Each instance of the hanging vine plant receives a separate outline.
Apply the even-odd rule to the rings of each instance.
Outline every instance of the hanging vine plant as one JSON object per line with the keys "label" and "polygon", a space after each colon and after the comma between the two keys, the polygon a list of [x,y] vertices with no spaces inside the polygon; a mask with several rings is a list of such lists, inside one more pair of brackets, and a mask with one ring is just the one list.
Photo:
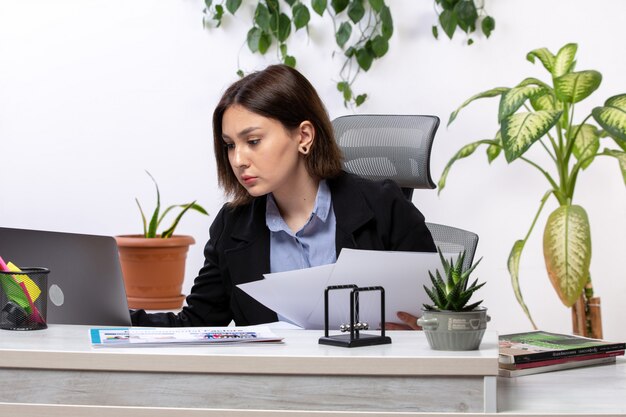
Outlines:
{"label": "hanging vine plant", "polygon": [[[474,41],[469,35],[475,32],[479,22],[483,33],[488,39],[495,27],[495,19],[487,14],[484,8],[484,2],[481,0],[435,0],[435,9],[438,15],[438,23],[451,40],[457,29],[457,28],[468,34],[467,44],[471,45]],[[438,26],[433,26],[432,29],[433,36],[438,39],[439,33]]]}
{"label": "hanging vine plant", "polygon": [[[386,55],[389,49],[389,43],[394,31],[393,21],[390,9],[385,0],[311,0],[307,2],[300,0],[257,0],[248,2],[256,5],[251,26],[247,33],[246,43],[250,51],[264,55],[275,45],[278,61],[295,68],[297,61],[296,57],[290,54],[287,43],[292,34],[302,29],[307,32],[312,16],[317,15],[322,18],[328,16],[332,22],[335,42],[341,51],[343,61],[339,74],[338,89],[346,106],[359,106],[367,100],[367,94],[355,92],[355,83],[360,73],[369,71],[375,61]],[[448,36],[452,37],[457,25],[467,32],[473,31],[481,15],[482,7],[478,8],[474,5],[474,0],[433,0],[445,10],[439,14],[439,20]],[[220,27],[225,16],[238,14],[243,0],[205,0],[203,23],[206,28]],[[488,37],[495,24],[491,17],[482,18],[484,32]],[[244,71],[239,67],[237,71],[239,76],[244,76]],[[451,4],[452,10],[447,10]],[[464,4],[471,3],[471,7]]]}

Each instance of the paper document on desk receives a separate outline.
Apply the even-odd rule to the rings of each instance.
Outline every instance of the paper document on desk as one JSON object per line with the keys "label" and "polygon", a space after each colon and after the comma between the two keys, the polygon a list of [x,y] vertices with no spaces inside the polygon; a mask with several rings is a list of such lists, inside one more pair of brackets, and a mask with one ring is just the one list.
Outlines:
{"label": "paper document on desk", "polygon": [[[270,274],[266,274],[264,280],[239,285],[240,288],[261,303],[305,329],[324,329],[324,291],[328,285],[337,285],[354,284],[360,287],[381,286],[385,289],[385,321],[397,323],[396,312],[403,310],[419,317],[422,304],[430,302],[422,285],[430,286],[428,271],[443,270],[438,253],[376,251],[366,250],[343,249],[337,261],[334,265]],[[338,329],[340,324],[350,322],[349,303],[350,290],[336,290],[329,293],[329,325],[331,329]],[[371,329],[379,328],[380,320],[380,293],[376,291],[362,292],[359,297],[360,321],[369,323]],[[443,254],[447,258],[459,254]]]}
{"label": "paper document on desk", "polygon": [[302,328],[313,329],[308,321],[310,315],[321,299],[323,303],[323,293],[335,264],[331,264],[305,269],[264,275],[265,279],[239,285],[237,286],[243,290],[258,301]]}

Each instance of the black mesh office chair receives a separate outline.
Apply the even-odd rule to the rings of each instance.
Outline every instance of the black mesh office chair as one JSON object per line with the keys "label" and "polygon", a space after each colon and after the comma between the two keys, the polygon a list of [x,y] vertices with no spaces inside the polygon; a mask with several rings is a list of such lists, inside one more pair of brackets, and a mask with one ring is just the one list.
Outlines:
{"label": "black mesh office chair", "polygon": [[[436,186],[430,175],[430,155],[435,134],[439,124],[439,118],[435,116],[413,115],[350,115],[337,118],[332,121],[337,141],[344,154],[344,170],[363,177],[376,180],[390,178],[400,185],[407,199],[411,200],[414,189],[434,189]],[[464,262],[464,270],[471,266],[478,242],[478,235],[469,231],[445,225],[426,222],[436,244],[443,252],[467,252]]]}

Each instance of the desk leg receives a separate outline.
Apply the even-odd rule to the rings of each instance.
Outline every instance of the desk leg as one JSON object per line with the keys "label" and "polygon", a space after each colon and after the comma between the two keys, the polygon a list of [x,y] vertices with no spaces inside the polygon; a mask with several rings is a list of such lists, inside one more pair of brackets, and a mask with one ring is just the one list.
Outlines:
{"label": "desk leg", "polygon": [[497,376],[484,376],[484,413],[497,413]]}

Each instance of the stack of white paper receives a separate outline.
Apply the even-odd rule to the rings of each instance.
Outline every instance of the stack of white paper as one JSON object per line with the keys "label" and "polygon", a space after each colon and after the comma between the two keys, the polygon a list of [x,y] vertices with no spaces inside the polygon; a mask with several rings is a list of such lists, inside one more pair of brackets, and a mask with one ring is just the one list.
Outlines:
{"label": "stack of white paper", "polygon": [[[324,291],[328,286],[354,284],[360,287],[381,286],[385,289],[385,322],[397,322],[396,311],[404,311],[419,317],[422,305],[430,302],[422,285],[430,286],[429,271],[434,273],[437,268],[443,272],[438,253],[372,251],[366,250],[343,249],[335,264],[299,270],[264,275],[265,279],[240,285],[239,287],[261,303],[305,329],[324,329]],[[334,290],[329,293],[329,327],[335,330],[342,324],[350,321],[349,308],[350,290]],[[380,315],[380,293],[376,291],[360,293],[359,301],[360,321],[369,323],[370,329],[379,328],[381,320]],[[457,256],[459,254],[443,254],[448,258]]]}

